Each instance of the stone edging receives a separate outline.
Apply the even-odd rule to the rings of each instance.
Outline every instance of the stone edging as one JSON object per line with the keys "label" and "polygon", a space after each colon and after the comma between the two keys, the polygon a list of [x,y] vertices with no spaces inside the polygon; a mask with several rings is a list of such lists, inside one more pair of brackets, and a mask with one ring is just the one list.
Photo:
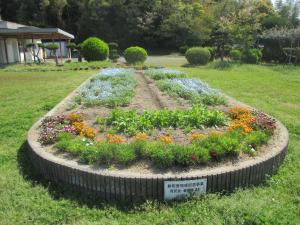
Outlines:
{"label": "stone edging", "polygon": [[[49,152],[45,151],[36,139],[36,131],[42,119],[35,123],[29,131],[27,141],[29,154],[34,166],[45,178],[58,183],[68,184],[81,191],[95,194],[101,198],[108,201],[121,200],[134,201],[144,199],[153,199],[164,200],[164,181],[207,179],[207,187],[206,192],[211,192],[232,191],[237,188],[246,187],[259,184],[265,180],[267,176],[274,174],[282,163],[286,154],[288,146],[288,130],[277,120],[278,144],[276,139],[267,144],[273,146],[272,151],[258,157],[243,162],[235,166],[224,166],[208,169],[201,169],[189,172],[172,174],[153,174],[123,173],[119,171],[112,171],[101,169],[94,169],[87,165],[81,165],[76,162],[57,157]],[[61,108],[71,101],[82,85],[90,80],[87,80],[48,113],[45,116],[53,115],[60,112]]]}

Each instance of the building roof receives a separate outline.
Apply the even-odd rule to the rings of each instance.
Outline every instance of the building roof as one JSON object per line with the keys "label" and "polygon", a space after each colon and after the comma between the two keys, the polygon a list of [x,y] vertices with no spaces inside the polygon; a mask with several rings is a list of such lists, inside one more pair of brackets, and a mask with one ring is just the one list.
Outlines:
{"label": "building roof", "polygon": [[26,26],[24,25],[11,22],[5,21],[0,20],[0,37],[4,38],[8,38],[29,39],[74,39],[74,35],[71,34],[58,28],[41,28],[30,26]]}

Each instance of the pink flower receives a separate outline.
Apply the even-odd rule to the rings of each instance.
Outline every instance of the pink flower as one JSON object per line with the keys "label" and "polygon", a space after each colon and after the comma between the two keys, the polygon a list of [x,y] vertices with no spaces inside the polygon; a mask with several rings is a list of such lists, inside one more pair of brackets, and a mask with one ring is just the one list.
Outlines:
{"label": "pink flower", "polygon": [[192,161],[196,161],[197,159],[198,158],[194,155],[192,155],[191,158]]}

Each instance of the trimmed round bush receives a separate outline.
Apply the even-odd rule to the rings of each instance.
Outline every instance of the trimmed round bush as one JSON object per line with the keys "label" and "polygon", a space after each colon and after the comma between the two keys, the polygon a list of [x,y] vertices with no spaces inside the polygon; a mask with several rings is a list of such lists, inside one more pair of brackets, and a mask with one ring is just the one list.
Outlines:
{"label": "trimmed round bush", "polygon": [[240,60],[242,55],[241,51],[237,49],[232,49],[234,50],[231,50],[229,54],[231,59],[235,61],[239,61]]}
{"label": "trimmed round bush", "polygon": [[210,51],[206,48],[198,47],[194,47],[189,49],[188,49],[185,55],[188,62],[193,65],[204,65],[208,63],[211,57]]}
{"label": "trimmed round bush", "polygon": [[59,47],[59,45],[54,43],[52,43],[45,46],[45,48],[49,50],[57,50]]}
{"label": "trimmed round bush", "polygon": [[66,48],[71,49],[72,49],[72,50],[76,48],[76,44],[74,43],[68,43],[66,46]]}
{"label": "trimmed round bush", "polygon": [[248,50],[244,52],[243,51],[242,57],[242,61],[246,63],[256,64],[260,61],[262,57],[262,53],[261,50],[257,49],[250,49]]}
{"label": "trimmed round bush", "polygon": [[135,46],[136,47],[131,47],[127,48],[124,52],[124,56],[128,64],[137,64],[141,63],[141,64],[145,62],[147,58],[148,55],[146,50],[143,48]]}
{"label": "trimmed round bush", "polygon": [[109,54],[109,48],[107,44],[108,43],[106,43],[100,39],[95,37],[91,37],[87,39],[81,44],[81,52],[84,57],[87,61],[101,61],[106,60]]}

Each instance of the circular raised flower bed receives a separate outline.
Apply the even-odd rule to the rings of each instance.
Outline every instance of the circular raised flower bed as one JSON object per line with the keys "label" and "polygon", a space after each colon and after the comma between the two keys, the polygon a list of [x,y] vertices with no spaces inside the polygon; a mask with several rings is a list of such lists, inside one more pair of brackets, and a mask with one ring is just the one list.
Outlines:
{"label": "circular raised flower bed", "polygon": [[[49,128],[41,131],[41,125],[45,124],[49,125],[46,118],[76,111],[84,112],[86,123],[92,126],[96,116],[95,111],[100,111],[106,116],[110,115],[110,111],[106,108],[120,103],[121,108],[123,103],[116,98],[114,102],[101,99],[101,106],[95,106],[95,98],[87,98],[86,92],[82,94],[90,83],[89,79],[73,92],[35,124],[30,130],[28,136],[28,143],[30,156],[36,169],[49,180],[60,183],[68,184],[81,191],[94,194],[107,201],[118,200],[126,200],[135,201],[143,199],[150,199],[167,200],[205,193],[213,192],[232,191],[236,188],[247,187],[259,184],[265,180],[267,176],[274,174],[283,161],[288,147],[288,131],[279,121],[274,121],[274,129],[266,143],[257,148],[257,154],[253,155],[232,156],[219,160],[214,160],[214,152],[210,150],[209,157],[212,162],[207,164],[195,163],[199,155],[192,154],[189,160],[190,164],[185,167],[172,165],[168,168],[155,167],[147,158],[140,162],[136,160],[130,165],[121,165],[116,167],[99,164],[88,165],[77,157],[70,157],[70,152],[57,151],[56,146],[48,145],[44,141],[52,140],[48,133],[44,135],[43,132],[48,132]],[[155,72],[147,71],[151,74],[147,77],[142,73],[135,73],[133,77],[121,79],[119,90],[127,96],[126,103],[142,110],[149,108],[174,108],[174,102],[166,100],[167,96],[161,94],[154,81],[156,77]],[[84,141],[89,138],[95,140],[86,144],[94,143],[98,134],[102,139],[101,132],[94,134],[91,127],[81,130],[80,135],[85,136]],[[77,127],[74,123],[56,127],[56,132],[76,133]],[[228,107],[241,106],[250,110],[255,110],[226,96]],[[179,73],[175,71],[168,71],[170,79],[183,83],[189,81],[179,77]],[[136,88],[136,94],[142,93],[138,96],[120,88],[123,83],[130,84],[132,89]],[[79,93],[84,97],[79,100],[88,104],[74,108],[74,98],[77,102]],[[171,137],[165,135],[158,141],[169,143]],[[188,100],[184,99],[180,107],[185,108]],[[173,140],[183,139],[181,133],[178,138],[175,132]],[[147,99],[147,91],[153,98],[150,103]],[[103,81],[110,81],[102,78],[99,86],[103,87]],[[138,133],[136,137],[145,138],[144,134]],[[57,117],[55,123],[64,119]],[[203,90],[210,91],[209,87],[205,86]],[[79,120],[75,115],[71,120]],[[225,125],[234,129],[235,125]],[[111,74],[119,72],[114,69]],[[127,138],[126,141],[130,142],[132,138]],[[97,92],[98,96],[104,96]],[[53,120],[49,124],[53,126]],[[198,135],[194,134],[194,139]],[[179,161],[175,157],[175,162]]]}

